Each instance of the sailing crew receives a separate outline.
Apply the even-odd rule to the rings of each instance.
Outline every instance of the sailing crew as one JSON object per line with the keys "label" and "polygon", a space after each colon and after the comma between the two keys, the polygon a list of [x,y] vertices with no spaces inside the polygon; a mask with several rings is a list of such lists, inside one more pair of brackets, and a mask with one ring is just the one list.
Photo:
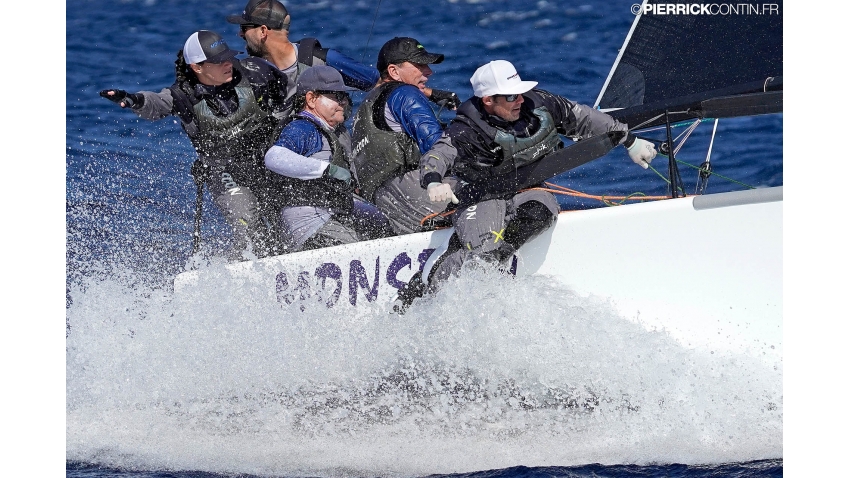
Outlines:
{"label": "sailing crew", "polygon": [[[516,169],[536,162],[563,147],[559,134],[577,141],[616,130],[624,132],[621,142],[633,162],[646,169],[657,153],[653,144],[628,133],[628,126],[599,111],[536,87],[539,82],[522,80],[512,63],[504,60],[494,60],[478,68],[470,79],[474,96],[461,104],[455,117],[440,140],[420,159],[420,186],[423,190],[431,186],[433,195],[442,198],[454,193],[448,184],[440,184],[448,170],[460,180],[454,191],[462,199],[466,188],[493,184],[495,179],[516,174]],[[439,283],[460,270],[462,263],[473,256],[492,263],[503,264],[525,243],[542,233],[556,222],[560,207],[553,193],[537,189],[522,191],[511,191],[496,198],[465,204],[463,199],[452,216],[454,232],[440,255],[432,257],[399,293],[397,310],[403,312],[415,298],[434,291]]]}
{"label": "sailing crew", "polygon": [[351,88],[345,85],[341,73],[326,64],[307,68],[299,77],[294,103],[297,112],[292,120],[285,126],[278,139],[265,155],[265,162],[273,188],[279,192],[277,205],[280,209],[281,238],[287,253],[344,244],[393,235],[386,220],[374,206],[355,198],[353,194],[354,179],[350,170],[350,147],[339,139],[338,127],[344,128],[344,112],[351,102],[348,92]]}
{"label": "sailing crew", "polygon": [[[444,54],[429,53],[416,39],[408,37],[396,37],[385,43],[379,52],[376,64],[382,79],[368,95],[355,113],[353,125],[354,160],[360,195],[377,206],[388,218],[394,232],[399,235],[433,229],[422,224],[424,218],[443,212],[450,203],[450,197],[429,198],[429,190],[423,190],[419,185],[419,158],[435,144],[442,134],[443,128],[428,100],[449,109],[456,109],[460,101],[455,93],[425,87],[433,72],[429,65],[442,63]],[[443,178],[448,188],[454,184],[453,178]]]}
{"label": "sailing crew", "polygon": [[[334,49],[323,48],[316,38],[305,38],[293,43],[289,40],[291,17],[284,5],[279,0],[249,0],[241,14],[230,15],[225,19],[230,23],[240,25],[239,36],[245,40],[249,58],[248,63],[267,63],[280,70],[289,79],[284,89],[286,98],[290,98],[295,94],[299,75],[308,68],[315,65],[328,65],[338,70],[347,86],[363,91],[368,91],[377,83],[379,76],[376,69],[358,62]],[[350,114],[350,104],[346,111],[346,120]]]}
{"label": "sailing crew", "polygon": [[179,117],[182,126],[198,154],[198,159],[192,169],[198,183],[206,183],[214,201],[233,230],[234,241],[228,256],[234,260],[268,256],[276,252],[274,221],[264,217],[267,193],[264,183],[265,174],[262,162],[265,153],[281,132],[286,105],[282,92],[287,80],[276,69],[254,65],[248,68],[234,57],[241,52],[230,49],[219,33],[201,29],[191,35],[177,54],[175,83],[157,93],[149,91],[130,93],[120,89],[101,90],[100,95],[148,120],[158,120],[172,115]]}

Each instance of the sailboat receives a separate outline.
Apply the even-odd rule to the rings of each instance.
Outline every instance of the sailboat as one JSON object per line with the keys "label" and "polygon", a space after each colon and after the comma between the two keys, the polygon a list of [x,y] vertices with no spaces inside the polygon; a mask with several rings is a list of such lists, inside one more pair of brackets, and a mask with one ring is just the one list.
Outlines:
{"label": "sailboat", "polygon": [[[684,193],[675,156],[695,127],[732,117],[782,113],[782,11],[739,14],[658,14],[660,1],[644,1],[594,105],[631,126],[634,134],[661,128],[667,139],[656,140],[658,148],[668,159],[669,199],[561,213],[556,225],[518,250],[504,270],[508,275],[546,275],[579,293],[607,298],[624,317],[652,328],[663,329],[686,346],[776,359],[782,352],[782,186],[709,194],[706,185],[711,175],[710,152],[701,168],[701,184],[694,195]],[[318,306],[340,315],[385,305],[388,312],[398,292],[417,270],[421,270],[435,250],[447,243],[453,229],[448,228],[189,271],[177,275],[174,284],[177,293],[226,275],[264,291],[290,313]],[[580,141],[518,172],[517,182],[504,187],[531,186],[606,155],[620,139],[611,133]],[[646,244],[664,244],[663,259],[647,252]],[[712,255],[694,244],[710,245]],[[686,131],[674,139],[673,129]],[[724,59],[720,62],[705,62],[705,58]],[[623,241],[624,237],[642,238],[638,241]],[[684,267],[697,273],[683,274]]]}

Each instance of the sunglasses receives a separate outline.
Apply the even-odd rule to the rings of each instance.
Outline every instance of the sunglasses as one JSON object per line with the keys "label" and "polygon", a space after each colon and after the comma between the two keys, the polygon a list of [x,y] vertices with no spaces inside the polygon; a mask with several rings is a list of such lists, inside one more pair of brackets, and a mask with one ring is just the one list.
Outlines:
{"label": "sunglasses", "polygon": [[315,91],[316,94],[332,98],[339,104],[350,103],[351,101],[350,97],[348,93],[343,91]]}
{"label": "sunglasses", "polygon": [[517,94],[506,95],[502,95],[498,94],[500,95],[493,95],[496,97],[503,97],[508,102],[512,102],[516,101],[519,97],[521,95]]}
{"label": "sunglasses", "polygon": [[240,24],[240,29],[243,34],[249,30],[252,29],[260,27],[262,25],[256,24]]}
{"label": "sunglasses", "polygon": [[230,62],[232,63],[237,60],[234,58],[228,58],[224,59],[215,61],[211,60],[206,60],[198,63],[198,65],[220,65],[226,62]]}

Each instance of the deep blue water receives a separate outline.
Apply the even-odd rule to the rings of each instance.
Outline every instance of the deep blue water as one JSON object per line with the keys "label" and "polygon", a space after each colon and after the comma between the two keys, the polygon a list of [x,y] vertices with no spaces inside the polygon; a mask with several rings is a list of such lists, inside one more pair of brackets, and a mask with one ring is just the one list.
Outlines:
{"label": "deep blue water", "polygon": [[[332,419],[298,414],[298,426],[289,430],[291,409],[307,410],[312,400],[336,400],[368,389],[377,372],[368,366],[348,371],[310,369],[311,356],[289,363],[273,345],[258,345],[257,329],[274,330],[275,314],[250,308],[256,327],[231,312],[235,303],[219,299],[202,312],[188,312],[170,302],[169,283],[190,261],[195,189],[188,171],[194,152],[176,120],[147,122],[97,96],[100,89],[159,90],[173,82],[175,54],[191,32],[200,29],[217,30],[237,50],[244,45],[224,16],[242,11],[242,1],[150,0],[120,2],[69,0],[66,5],[67,364],[67,476],[95,477],[286,476],[424,476],[464,472],[464,476],[782,476],[782,364],[765,373],[756,365],[720,363],[685,352],[652,336],[627,341],[638,356],[653,355],[653,366],[673,360],[698,370],[718,371],[726,380],[720,390],[701,385],[714,379],[695,372],[696,383],[658,372],[630,373],[614,354],[596,357],[608,374],[601,384],[591,373],[564,378],[579,390],[591,385],[651,404],[655,389],[703,391],[681,399],[687,405],[673,413],[623,412],[621,408],[580,410],[578,421],[564,424],[556,408],[508,408],[500,422],[474,407],[460,407],[436,420],[428,414],[442,401],[438,392],[407,408],[398,394],[378,395],[377,402],[401,409],[401,424],[350,418],[376,402],[353,400]],[[371,65],[382,43],[394,36],[414,36],[430,51],[446,54],[428,85],[470,97],[469,77],[478,65],[497,58],[513,61],[523,79],[540,81],[540,87],[592,106],[633,20],[631,2],[592,0],[571,2],[477,0],[310,2],[286,2],[292,17],[291,38],[311,37]],[[782,115],[720,121],[712,154],[714,172],[709,192],[783,185]],[[620,148],[601,159],[561,175],[552,182],[594,195],[666,195],[667,185],[656,173],[637,168]],[[511,363],[509,372],[492,364],[493,357],[466,358],[469,387],[480,382],[514,383],[532,395],[540,384],[535,365]],[[461,340],[446,349],[417,351],[412,360],[429,373],[456,378],[467,376],[453,366]],[[215,257],[227,241],[228,230],[207,195],[202,233],[204,252]],[[615,333],[630,337],[636,333],[604,307],[574,299],[565,306],[577,306]],[[698,128],[678,157],[691,165],[701,164],[712,129],[707,124]],[[602,202],[560,197],[564,208],[603,207]],[[387,338],[364,332],[357,347],[380,348]],[[694,188],[696,172],[680,165],[688,193]],[[222,336],[197,338],[192,327],[220,330]],[[477,436],[483,423],[505,427],[492,442],[493,430]],[[508,354],[526,354],[517,335]],[[410,356],[388,354],[384,362],[406,363]],[[738,405],[724,402],[728,396],[743,397]],[[306,334],[323,336],[324,325]],[[717,418],[737,409],[738,417]],[[652,163],[663,173],[667,165]]]}

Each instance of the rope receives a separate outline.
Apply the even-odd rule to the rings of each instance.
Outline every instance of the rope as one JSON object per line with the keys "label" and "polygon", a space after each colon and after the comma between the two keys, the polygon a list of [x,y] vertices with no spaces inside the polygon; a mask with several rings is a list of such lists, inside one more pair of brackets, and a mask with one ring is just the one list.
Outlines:
{"label": "rope", "polygon": [[[528,190],[541,190],[556,194],[566,195],[580,198],[597,200],[608,206],[618,206],[623,204],[627,201],[641,201],[670,199],[666,196],[649,196],[642,192],[636,192],[623,196],[592,195],[547,182],[545,182],[546,187],[524,189]],[[701,173],[708,173],[750,189],[756,189],[754,187],[719,174],[706,168],[696,166],[677,159],[675,163],[684,165],[697,170]],[[679,125],[688,125],[685,131],[679,134],[676,140],[685,137],[674,150],[674,154],[678,152],[684,143],[702,120],[698,119],[693,121],[679,123]],[[456,212],[454,210],[426,215],[420,222],[421,227],[430,220],[438,216],[447,217]],[[648,163],[649,168],[669,186],[671,181]],[[631,131],[664,115],[658,115],[629,130]],[[678,192],[685,193],[680,187]],[[442,226],[435,229],[442,229]]]}
{"label": "rope", "polygon": [[667,196],[649,196],[642,192],[635,192],[625,196],[592,195],[547,182],[545,184],[548,188],[531,188],[534,189],[546,191],[556,194],[566,195],[576,197],[597,200],[608,206],[616,206],[621,205],[627,201],[632,200],[640,201],[655,200],[661,200],[668,199]]}
{"label": "rope", "polygon": [[[642,192],[635,192],[624,196],[592,195],[551,183],[545,182],[546,188],[531,188],[520,191],[537,190],[546,191],[551,193],[576,197],[580,198],[597,200],[608,206],[618,206],[623,204],[627,201],[640,201],[661,200],[670,199],[666,196],[649,196]],[[424,226],[427,221],[438,216],[447,217],[455,213],[455,209],[438,213],[434,213],[426,216],[420,221],[420,225]],[[719,174],[713,171],[710,171],[712,175],[722,178],[750,189],[755,189],[755,187]],[[650,164],[648,167],[666,183],[670,185],[670,181]],[[707,170],[677,159],[677,163],[679,163],[702,172]],[[435,229],[443,229],[443,227],[439,227]]]}
{"label": "rope", "polygon": [[[663,200],[669,198],[666,196],[649,196],[641,192],[637,192],[624,196],[592,195],[551,183],[545,182],[546,188],[540,187],[524,189],[518,192],[537,190],[549,192],[555,194],[565,195],[582,198],[599,200],[604,204],[608,206],[618,206],[629,200],[637,200],[641,201],[654,200]],[[445,218],[455,213],[456,209],[442,212],[434,213],[426,216],[420,221],[420,225],[424,226],[426,222],[438,216]],[[439,227],[438,229],[443,229],[443,227]]]}
{"label": "rope", "polygon": [[[680,160],[676,159],[676,163],[684,165],[702,172],[710,173],[712,176],[716,176],[726,180],[737,184],[750,189],[755,189],[755,187],[733,179],[719,174],[714,171],[699,167]],[[652,171],[668,184],[671,182],[661,173],[654,168],[650,163],[649,167]]]}
{"label": "rope", "polygon": [[[450,210],[448,211],[440,212],[431,214],[424,217],[420,222],[420,226],[424,226],[426,222],[434,218],[439,216],[444,218],[454,214],[457,210]],[[438,227],[434,229],[442,229],[446,227]]]}

